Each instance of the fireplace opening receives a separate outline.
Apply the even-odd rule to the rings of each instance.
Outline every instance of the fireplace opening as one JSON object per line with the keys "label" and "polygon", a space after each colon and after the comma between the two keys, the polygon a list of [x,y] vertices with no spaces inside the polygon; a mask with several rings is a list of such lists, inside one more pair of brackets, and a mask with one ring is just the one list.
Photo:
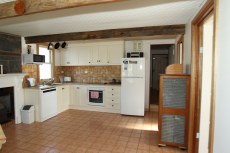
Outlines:
{"label": "fireplace opening", "polygon": [[9,122],[15,119],[14,104],[14,87],[7,87],[5,88],[0,88],[0,124]]}

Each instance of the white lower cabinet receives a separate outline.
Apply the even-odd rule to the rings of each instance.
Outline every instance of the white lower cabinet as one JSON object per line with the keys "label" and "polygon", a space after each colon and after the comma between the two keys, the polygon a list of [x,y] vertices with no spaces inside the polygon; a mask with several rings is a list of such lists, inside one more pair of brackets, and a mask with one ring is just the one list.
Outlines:
{"label": "white lower cabinet", "polygon": [[120,113],[120,86],[94,86],[95,89],[95,87],[102,88],[102,87],[106,90],[103,90],[103,100],[104,104],[103,106],[93,105],[89,105],[88,102],[88,90],[89,86],[91,88],[92,85],[73,85],[69,88],[71,88],[71,99],[70,108],[82,110],[94,111],[109,112],[116,113]]}
{"label": "white lower cabinet", "polygon": [[70,101],[70,86],[68,85],[61,85],[63,86],[58,86],[56,87],[57,93],[57,105],[58,113],[60,113],[68,109],[69,109]]}
{"label": "white lower cabinet", "polygon": [[41,115],[39,114],[41,114],[40,107],[41,109],[40,104],[40,92],[39,90],[29,89],[24,89],[24,104],[27,105],[34,105],[35,109],[35,121],[39,121],[39,123],[41,119]]}
{"label": "white lower cabinet", "polygon": [[87,86],[83,85],[73,85],[69,88],[71,88],[71,98],[70,107],[73,108],[80,108],[82,106],[86,105],[87,101]]}
{"label": "white lower cabinet", "polygon": [[[97,106],[89,105],[88,102],[88,88],[93,85],[78,85],[74,84],[72,85],[60,85],[56,86],[57,96],[57,112],[60,113],[70,108],[73,109],[85,110],[92,111],[111,112],[112,113],[120,113],[120,86],[114,86],[110,85],[102,86],[97,86],[99,87],[103,87],[104,89],[103,94],[104,106]],[[41,111],[40,100],[40,94],[39,90],[30,89],[26,89],[24,90],[25,96],[25,105],[29,104],[30,105],[34,105],[35,107],[35,111],[36,121],[41,121],[41,115],[40,117]]]}
{"label": "white lower cabinet", "polygon": [[109,109],[110,112],[115,112],[119,113],[120,111],[120,86],[106,86],[105,89],[105,106],[108,110]]}

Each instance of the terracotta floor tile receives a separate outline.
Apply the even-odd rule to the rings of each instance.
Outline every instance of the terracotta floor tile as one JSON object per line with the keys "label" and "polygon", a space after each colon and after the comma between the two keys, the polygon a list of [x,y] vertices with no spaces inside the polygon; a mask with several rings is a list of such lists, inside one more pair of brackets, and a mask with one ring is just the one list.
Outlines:
{"label": "terracotta floor tile", "polygon": [[135,149],[126,149],[124,153],[137,153],[137,150]]}
{"label": "terracotta floor tile", "polygon": [[153,130],[155,125],[157,125],[157,112],[146,112],[145,117],[141,117],[125,116],[118,114],[99,112],[95,112],[75,110],[68,110],[42,123],[37,122],[29,125],[25,124],[20,124],[16,125],[12,123],[2,127],[7,138],[7,142],[3,146],[0,153],[87,153],[148,153],[188,153],[184,151],[177,148],[169,147],[158,147],[158,132]]}

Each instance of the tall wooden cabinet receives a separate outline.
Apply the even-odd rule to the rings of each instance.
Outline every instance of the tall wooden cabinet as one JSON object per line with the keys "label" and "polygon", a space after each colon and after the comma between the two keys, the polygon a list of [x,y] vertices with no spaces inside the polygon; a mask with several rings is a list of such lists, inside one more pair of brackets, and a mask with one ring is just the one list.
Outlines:
{"label": "tall wooden cabinet", "polygon": [[172,146],[176,146],[180,148],[187,148],[188,124],[189,107],[190,89],[190,76],[188,75],[175,75],[163,74],[165,75],[160,75],[160,81],[159,104],[159,125],[158,123],[159,129],[159,146],[163,146],[167,145]]}

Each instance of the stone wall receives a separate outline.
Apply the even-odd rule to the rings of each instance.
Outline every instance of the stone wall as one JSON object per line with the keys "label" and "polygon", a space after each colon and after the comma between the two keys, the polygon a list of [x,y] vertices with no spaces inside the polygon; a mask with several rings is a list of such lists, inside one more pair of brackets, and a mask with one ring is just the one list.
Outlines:
{"label": "stone wall", "polygon": [[1,33],[0,34],[0,65],[3,65],[4,74],[7,73],[18,73],[22,71],[21,68],[21,37],[19,36],[9,34]]}

